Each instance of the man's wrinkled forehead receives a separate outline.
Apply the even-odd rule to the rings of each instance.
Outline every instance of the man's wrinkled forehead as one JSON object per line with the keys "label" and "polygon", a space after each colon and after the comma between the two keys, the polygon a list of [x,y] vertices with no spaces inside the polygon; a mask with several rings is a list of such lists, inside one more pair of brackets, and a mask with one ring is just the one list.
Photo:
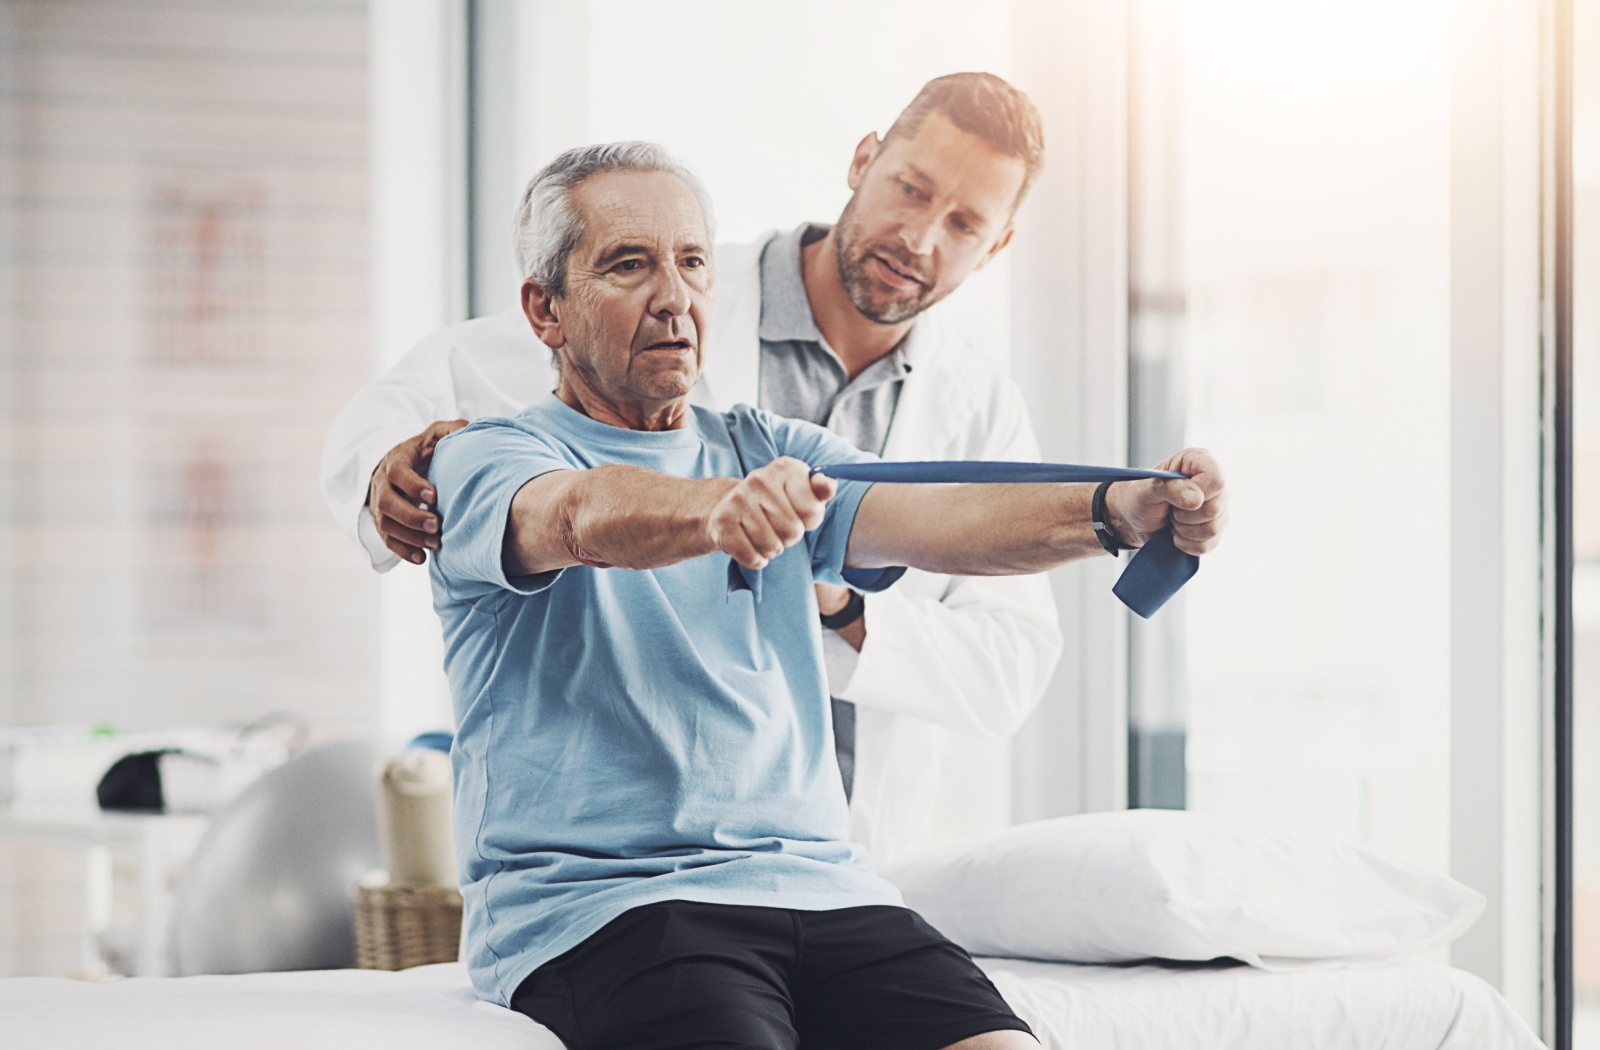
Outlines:
{"label": "man's wrinkled forehead", "polygon": [[609,172],[586,180],[573,190],[573,202],[581,217],[584,233],[574,253],[587,267],[602,268],[631,254],[709,254],[710,248],[704,218],[698,200],[682,180],[668,172]]}

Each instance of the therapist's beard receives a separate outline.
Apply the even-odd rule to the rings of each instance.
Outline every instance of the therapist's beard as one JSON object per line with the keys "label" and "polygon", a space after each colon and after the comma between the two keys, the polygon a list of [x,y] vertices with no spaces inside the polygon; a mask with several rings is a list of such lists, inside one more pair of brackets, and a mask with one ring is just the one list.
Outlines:
{"label": "therapist's beard", "polygon": [[914,289],[902,292],[889,290],[868,272],[871,255],[878,254],[891,261],[899,268],[922,279],[918,265],[904,258],[902,253],[886,246],[863,243],[854,212],[855,202],[853,198],[841,216],[835,232],[836,261],[842,286],[855,309],[868,319],[881,324],[897,324],[913,318],[943,297],[935,292],[932,279]]}

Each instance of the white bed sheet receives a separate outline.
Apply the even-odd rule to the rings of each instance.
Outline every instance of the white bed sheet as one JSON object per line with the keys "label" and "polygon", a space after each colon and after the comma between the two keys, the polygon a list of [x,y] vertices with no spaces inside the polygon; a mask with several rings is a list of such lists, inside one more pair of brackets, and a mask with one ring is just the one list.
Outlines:
{"label": "white bed sheet", "polygon": [[1046,1050],[1145,1050],[1149,1048],[1208,1050],[1332,1050],[1542,1050],[1543,1046],[1497,991],[1476,976],[1438,964],[1412,963],[1353,969],[1272,973],[1241,965],[1197,968],[1155,965],[1112,967],[984,959],[978,960],[1015,1011],[1030,1024]]}
{"label": "white bed sheet", "polygon": [[[1243,967],[1200,969],[1077,966],[987,959],[980,961],[1011,1004],[1034,1028],[1047,1050],[1083,1049],[1308,1050],[1536,1050],[1542,1046],[1496,992],[1472,975],[1428,963],[1338,971],[1268,973]],[[0,1044],[8,1050],[66,1050],[78,1047],[117,1047],[126,1050],[280,1050],[285,1047],[337,1050],[562,1050],[552,1033],[516,1013],[476,1000],[461,965],[449,964],[393,973],[354,970],[182,978],[137,978],[102,985],[47,978],[0,979]]]}

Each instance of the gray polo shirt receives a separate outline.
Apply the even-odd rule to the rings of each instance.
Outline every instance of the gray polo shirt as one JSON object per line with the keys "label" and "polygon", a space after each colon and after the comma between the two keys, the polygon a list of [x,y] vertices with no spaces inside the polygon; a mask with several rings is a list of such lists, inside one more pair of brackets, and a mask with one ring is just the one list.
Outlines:
{"label": "gray polo shirt", "polygon": [[774,238],[763,250],[760,261],[759,406],[782,416],[806,420],[824,426],[862,450],[880,455],[887,439],[905,376],[911,372],[903,342],[851,379],[843,362],[826,342],[813,318],[802,278],[801,249],[827,235],[829,226],[809,223]]}
{"label": "gray polo shirt", "polygon": [[[802,419],[824,426],[862,450],[880,455],[887,439],[905,376],[913,370],[906,359],[905,340],[851,379],[844,364],[823,337],[814,320],[802,280],[801,249],[827,235],[828,225],[805,224],[768,242],[760,259],[761,312],[758,333],[760,346],[758,398],[761,407],[783,416]],[[847,799],[853,794],[856,724],[854,704],[835,698],[832,703],[836,754]]]}

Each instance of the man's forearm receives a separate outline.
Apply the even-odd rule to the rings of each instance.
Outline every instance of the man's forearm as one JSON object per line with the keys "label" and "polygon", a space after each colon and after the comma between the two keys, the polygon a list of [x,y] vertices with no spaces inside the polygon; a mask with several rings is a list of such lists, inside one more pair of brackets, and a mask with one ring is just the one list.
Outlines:
{"label": "man's forearm", "polygon": [[636,467],[613,465],[584,470],[550,472],[527,483],[514,499],[503,550],[507,574],[526,575],[580,564],[636,569],[657,568],[710,553],[716,549],[706,524],[714,506],[738,481],[732,478],[682,479]]}
{"label": "man's forearm", "polygon": [[970,576],[1014,575],[1041,572],[1074,560],[1103,553],[1091,524],[1092,485],[933,485],[887,484],[873,486],[860,505],[845,558],[848,566],[867,568],[904,565],[942,574]]}

